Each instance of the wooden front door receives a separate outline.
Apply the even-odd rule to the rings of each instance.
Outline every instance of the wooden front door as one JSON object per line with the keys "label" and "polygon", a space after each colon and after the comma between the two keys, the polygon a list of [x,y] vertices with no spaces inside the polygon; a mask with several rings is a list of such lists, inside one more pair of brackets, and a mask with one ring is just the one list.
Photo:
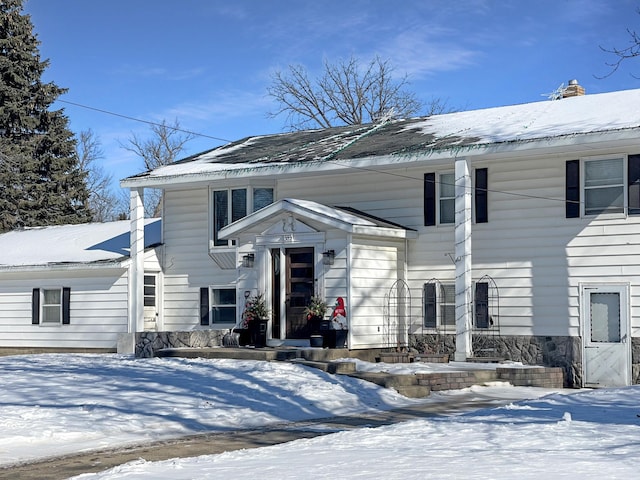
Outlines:
{"label": "wooden front door", "polygon": [[286,266],[286,338],[291,339],[298,339],[309,338],[310,331],[304,311],[314,293],[314,249],[311,247],[307,248],[290,248],[285,250]]}

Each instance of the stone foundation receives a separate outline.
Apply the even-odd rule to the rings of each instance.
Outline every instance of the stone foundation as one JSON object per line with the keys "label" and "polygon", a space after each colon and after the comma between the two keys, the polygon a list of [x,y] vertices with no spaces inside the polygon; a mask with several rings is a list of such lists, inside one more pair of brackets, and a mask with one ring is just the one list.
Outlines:
{"label": "stone foundation", "polygon": [[[556,336],[505,336],[473,335],[473,350],[477,358],[496,358],[518,362],[528,365],[537,365],[549,367],[560,367],[564,371],[565,387],[582,387],[582,342],[580,337]],[[421,353],[429,354],[448,355],[453,358],[455,351],[455,335],[421,334],[410,335],[410,346]],[[634,379],[638,378],[634,367]],[[640,354],[640,344],[637,349]]]}
{"label": "stone foundation", "polygon": [[155,356],[155,352],[162,349],[173,348],[198,348],[217,347],[222,345],[222,337],[228,331],[224,330],[200,330],[196,331],[166,332],[141,332],[136,334],[135,349],[135,357],[147,358]]}
{"label": "stone foundation", "polygon": [[632,384],[640,384],[640,338],[632,337],[632,372]]}

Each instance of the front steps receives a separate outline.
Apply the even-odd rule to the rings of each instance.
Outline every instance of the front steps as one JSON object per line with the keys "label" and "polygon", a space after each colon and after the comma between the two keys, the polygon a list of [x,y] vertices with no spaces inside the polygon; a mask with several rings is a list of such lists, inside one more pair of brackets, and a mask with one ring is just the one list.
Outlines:
{"label": "front steps", "polygon": [[[339,360],[363,353],[340,349],[312,348],[266,348],[226,347],[224,348],[177,348],[158,350],[155,355],[163,357],[222,358],[269,361],[292,361],[333,374],[346,375],[368,381],[387,388],[393,388],[399,393],[410,398],[423,398],[429,396],[431,391],[454,390],[495,381],[504,381],[516,386],[527,386],[551,388],[563,388],[564,379],[563,370],[557,367],[520,366],[496,365],[495,369],[467,368],[456,371],[403,374],[397,374],[381,372],[356,372],[356,362]],[[448,356],[422,356],[397,352],[377,353],[375,360],[387,363],[410,363],[414,362],[437,363],[448,363]]]}

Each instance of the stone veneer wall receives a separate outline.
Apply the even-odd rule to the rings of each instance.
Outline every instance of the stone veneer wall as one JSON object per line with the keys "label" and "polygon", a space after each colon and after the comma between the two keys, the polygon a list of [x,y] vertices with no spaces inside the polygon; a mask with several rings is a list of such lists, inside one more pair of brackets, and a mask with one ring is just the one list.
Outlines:
{"label": "stone veneer wall", "polygon": [[[505,336],[473,335],[473,350],[476,358],[493,357],[519,362],[528,365],[538,365],[550,367],[560,367],[564,370],[565,386],[570,387],[582,387],[582,343],[580,337],[557,336]],[[452,359],[455,352],[455,335],[421,334],[410,335],[410,347],[421,353],[436,354],[448,354]],[[640,345],[637,352],[640,353]]]}
{"label": "stone veneer wall", "polygon": [[222,345],[222,338],[226,331],[222,330],[200,330],[196,331],[162,332],[141,332],[136,334],[135,353],[135,357],[147,358],[155,356],[155,351],[167,348],[197,348],[216,347]]}

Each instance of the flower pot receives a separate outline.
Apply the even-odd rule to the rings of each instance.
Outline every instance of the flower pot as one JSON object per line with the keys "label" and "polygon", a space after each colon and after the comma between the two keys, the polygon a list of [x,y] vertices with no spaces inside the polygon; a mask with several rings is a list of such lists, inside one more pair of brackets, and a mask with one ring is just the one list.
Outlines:
{"label": "flower pot", "polygon": [[311,335],[310,338],[310,346],[316,348],[322,348],[323,346],[323,336],[321,335]]}
{"label": "flower pot", "polygon": [[348,332],[348,330],[344,329],[330,329],[323,331],[324,340],[323,345],[326,348],[346,348]]}
{"label": "flower pot", "polygon": [[347,344],[348,330],[335,330],[335,348],[346,348]]}
{"label": "flower pot", "polygon": [[267,331],[268,319],[259,319],[257,320],[252,320],[249,324],[249,330],[251,341],[250,343],[259,348],[266,346],[267,335]]}

